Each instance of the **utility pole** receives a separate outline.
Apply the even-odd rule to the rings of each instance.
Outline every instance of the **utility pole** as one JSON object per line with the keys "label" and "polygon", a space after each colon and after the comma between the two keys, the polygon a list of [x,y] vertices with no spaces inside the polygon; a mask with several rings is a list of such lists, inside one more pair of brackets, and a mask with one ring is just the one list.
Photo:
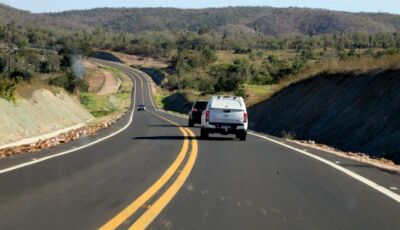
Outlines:
{"label": "utility pole", "polygon": [[11,58],[13,42],[14,33],[13,30],[14,22],[12,22],[7,24],[7,32],[9,44],[9,59],[8,72],[10,78],[11,76],[11,60],[12,62]]}
{"label": "utility pole", "polygon": [[10,27],[11,29],[11,24],[9,24],[11,23],[7,24],[7,33],[9,45],[9,50],[8,57],[9,55],[8,68],[8,72],[10,78],[11,76],[11,55],[12,45],[11,38],[11,34]]}

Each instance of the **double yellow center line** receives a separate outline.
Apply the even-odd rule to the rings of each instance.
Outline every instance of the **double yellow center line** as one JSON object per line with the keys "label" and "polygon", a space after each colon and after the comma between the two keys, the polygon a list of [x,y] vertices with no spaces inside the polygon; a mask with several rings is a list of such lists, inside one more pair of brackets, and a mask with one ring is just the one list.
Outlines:
{"label": "double yellow center line", "polygon": [[[169,187],[158,198],[128,229],[144,229],[151,224],[151,223],[161,212],[172,199],[183,185],[190,173],[195,163],[198,151],[198,145],[194,133],[189,129],[185,128],[174,122],[158,114],[150,112],[152,114],[178,127],[184,137],[183,146],[175,160],[159,179],[138,198],[130,204],[128,206],[100,228],[102,230],[115,229],[121,225],[126,220],[137,212],[137,210],[144,206],[155,194],[161,190],[168,181],[177,173],[179,168],[186,158],[187,154],[190,154],[188,159],[179,174]],[[189,153],[189,143],[191,147],[191,152]],[[190,138],[191,143],[188,142]]]}

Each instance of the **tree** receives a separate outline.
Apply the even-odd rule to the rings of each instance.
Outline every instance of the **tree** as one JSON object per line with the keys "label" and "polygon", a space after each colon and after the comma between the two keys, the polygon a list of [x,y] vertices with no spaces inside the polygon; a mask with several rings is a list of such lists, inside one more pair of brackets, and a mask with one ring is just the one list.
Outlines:
{"label": "tree", "polygon": [[87,92],[88,88],[88,85],[86,81],[80,78],[76,77],[73,73],[69,72],[65,74],[54,78],[49,79],[49,84],[64,88],[64,89],[70,93],[72,93],[77,89],[78,89],[82,92]]}
{"label": "tree", "polygon": [[50,61],[45,60],[47,61],[41,61],[39,67],[39,72],[42,73],[50,73],[52,70],[51,66],[49,62]]}
{"label": "tree", "polygon": [[277,55],[269,55],[267,59],[269,63],[273,64],[277,64],[279,61],[277,57],[275,56]]}
{"label": "tree", "polygon": [[0,74],[4,72],[6,67],[6,60],[2,57],[0,57]]}
{"label": "tree", "polygon": [[15,92],[17,84],[17,81],[10,79],[6,75],[2,74],[4,75],[0,75],[0,97],[5,99],[8,100],[15,100]]}
{"label": "tree", "polygon": [[211,49],[207,48],[205,48],[204,50],[203,48],[201,55],[202,53],[204,67],[205,67],[214,62],[218,59],[217,58],[215,51]]}
{"label": "tree", "polygon": [[28,39],[26,37],[23,36],[19,37],[19,38],[17,42],[17,45],[18,49],[22,50],[26,48],[29,44]]}
{"label": "tree", "polygon": [[69,54],[64,54],[60,62],[60,65],[61,69],[65,70],[71,67],[73,63],[72,62],[72,56]]}
{"label": "tree", "polygon": [[209,74],[216,80],[214,87],[215,91],[225,91],[229,92],[238,90],[249,78],[249,63],[244,59],[236,59],[233,64],[225,64],[214,66],[211,69]]}

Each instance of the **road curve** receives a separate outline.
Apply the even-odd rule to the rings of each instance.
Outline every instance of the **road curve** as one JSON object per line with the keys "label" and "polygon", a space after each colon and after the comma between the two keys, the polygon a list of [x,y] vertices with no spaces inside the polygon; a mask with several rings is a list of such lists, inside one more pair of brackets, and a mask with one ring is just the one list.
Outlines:
{"label": "road curve", "polygon": [[[98,143],[76,151],[0,174],[0,229],[93,229],[100,228],[139,229],[145,227],[152,229],[396,229],[400,224],[400,206],[398,202],[328,165],[280,145],[255,136],[249,136],[246,142],[236,141],[229,137],[217,136],[209,140],[195,140],[199,133],[198,128],[189,129],[183,126],[187,123],[185,119],[161,112],[154,108],[149,88],[150,78],[143,73],[117,64],[105,63],[121,69],[135,79],[136,91],[133,95],[136,103],[146,103],[149,112],[135,112],[131,123],[121,132]],[[400,188],[399,175],[383,171],[352,161],[335,157],[315,150],[305,149],[310,153],[336,163],[356,173],[388,187]],[[79,140],[34,155],[36,160],[81,146],[111,134],[124,127],[129,121],[129,114],[114,127],[101,133],[97,136]],[[0,171],[32,160],[32,153],[0,162]],[[160,184],[151,190],[161,180]]]}

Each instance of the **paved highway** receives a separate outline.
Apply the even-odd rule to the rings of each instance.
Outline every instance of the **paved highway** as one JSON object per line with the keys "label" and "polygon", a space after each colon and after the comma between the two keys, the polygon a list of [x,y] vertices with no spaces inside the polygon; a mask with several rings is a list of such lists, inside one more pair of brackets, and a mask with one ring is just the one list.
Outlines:
{"label": "paved highway", "polygon": [[318,151],[286,143],[278,138],[249,135],[246,143],[222,136],[217,136],[208,140],[198,140],[199,130],[185,127],[187,120],[155,109],[151,98],[149,77],[139,71],[111,63],[104,63],[120,68],[135,80],[134,105],[145,103],[149,111],[129,113],[112,128],[92,137],[88,137],[35,154],[25,154],[0,161],[0,229],[224,229],[398,229],[400,225],[400,196],[396,189],[400,187],[399,175]]}

